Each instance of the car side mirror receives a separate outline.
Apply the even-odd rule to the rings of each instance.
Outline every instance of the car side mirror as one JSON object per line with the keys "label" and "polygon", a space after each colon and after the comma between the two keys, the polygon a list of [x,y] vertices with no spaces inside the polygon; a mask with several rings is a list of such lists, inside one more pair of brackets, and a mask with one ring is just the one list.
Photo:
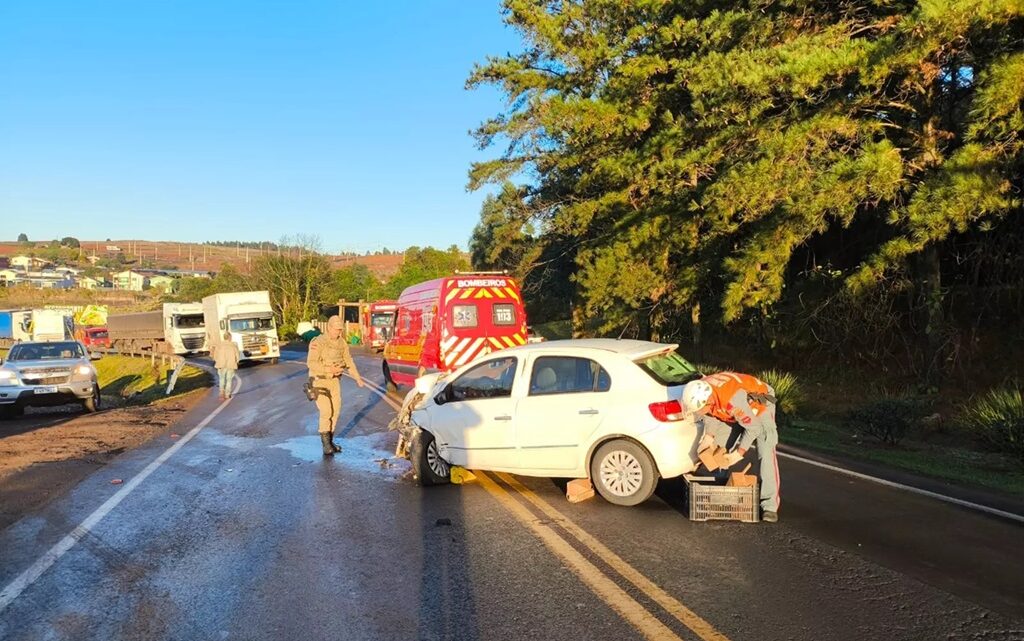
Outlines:
{"label": "car side mirror", "polygon": [[100,360],[103,356],[104,355],[100,352],[91,352],[90,355],[90,359],[91,361],[95,361]]}

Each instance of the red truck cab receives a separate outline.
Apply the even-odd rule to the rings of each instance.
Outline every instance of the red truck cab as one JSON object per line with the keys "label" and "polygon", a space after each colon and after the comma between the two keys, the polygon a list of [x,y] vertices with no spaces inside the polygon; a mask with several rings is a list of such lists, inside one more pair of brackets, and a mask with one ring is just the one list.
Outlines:
{"label": "red truck cab", "polygon": [[398,308],[398,302],[394,300],[380,300],[369,304],[363,314],[362,322],[363,330],[363,344],[378,352],[383,350],[385,344],[390,336],[394,323],[394,318]]}
{"label": "red truck cab", "polygon": [[100,327],[86,327],[81,329],[79,339],[87,349],[96,347],[103,348],[110,348],[110,342],[107,328],[104,326]]}
{"label": "red truck cab", "polygon": [[399,298],[392,333],[384,348],[383,373],[389,386],[410,385],[422,374],[439,371],[449,372],[483,355],[527,342],[526,315],[519,284],[508,276],[482,273],[457,274],[407,287]]}

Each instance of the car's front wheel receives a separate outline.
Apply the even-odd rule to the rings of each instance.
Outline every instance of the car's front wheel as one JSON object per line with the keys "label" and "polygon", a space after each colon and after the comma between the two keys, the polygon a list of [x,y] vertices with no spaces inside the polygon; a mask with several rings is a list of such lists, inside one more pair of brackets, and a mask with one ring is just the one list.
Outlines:
{"label": "car's front wheel", "polygon": [[83,407],[86,412],[91,413],[98,411],[101,403],[100,390],[98,385],[94,386],[92,397],[83,400]]}
{"label": "car's front wheel", "polygon": [[435,485],[448,483],[450,479],[450,465],[440,456],[434,436],[425,430],[419,430],[413,437],[409,447],[409,457],[412,464],[415,480],[421,485]]}
{"label": "car's front wheel", "polygon": [[603,498],[616,505],[627,506],[635,506],[647,500],[654,492],[657,481],[657,472],[653,461],[647,451],[635,442],[623,439],[617,439],[604,444],[596,452],[591,462],[591,478],[594,485]]}

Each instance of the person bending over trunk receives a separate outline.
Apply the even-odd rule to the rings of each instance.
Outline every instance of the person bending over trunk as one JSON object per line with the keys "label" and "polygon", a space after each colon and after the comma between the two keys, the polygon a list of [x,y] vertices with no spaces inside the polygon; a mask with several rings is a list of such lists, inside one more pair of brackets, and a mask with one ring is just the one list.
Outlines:
{"label": "person bending over trunk", "polygon": [[763,521],[777,522],[780,502],[777,455],[778,433],[775,418],[776,399],[774,389],[754,376],[733,372],[720,372],[685,384],[682,395],[682,404],[688,410],[701,416],[704,427],[700,450],[713,444],[717,439],[724,447],[731,433],[732,425],[738,425],[744,430],[735,448],[727,457],[730,467],[740,461],[756,442],[760,463],[760,501]]}

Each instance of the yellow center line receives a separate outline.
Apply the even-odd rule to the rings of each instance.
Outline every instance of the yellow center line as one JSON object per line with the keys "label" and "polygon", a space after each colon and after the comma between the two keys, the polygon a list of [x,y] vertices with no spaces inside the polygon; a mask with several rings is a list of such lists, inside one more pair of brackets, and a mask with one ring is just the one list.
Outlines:
{"label": "yellow center line", "polygon": [[709,623],[677,600],[613,552],[600,542],[510,475],[503,473],[495,473],[499,478],[523,496],[631,583],[675,618],[705,641],[729,641],[728,637],[718,631]]}
{"label": "yellow center line", "polygon": [[476,472],[481,485],[519,521],[533,532],[553,554],[569,565],[573,572],[604,602],[639,631],[644,637],[653,641],[681,640],[682,639],[604,574],[551,528],[537,519],[529,510],[483,472]]}

